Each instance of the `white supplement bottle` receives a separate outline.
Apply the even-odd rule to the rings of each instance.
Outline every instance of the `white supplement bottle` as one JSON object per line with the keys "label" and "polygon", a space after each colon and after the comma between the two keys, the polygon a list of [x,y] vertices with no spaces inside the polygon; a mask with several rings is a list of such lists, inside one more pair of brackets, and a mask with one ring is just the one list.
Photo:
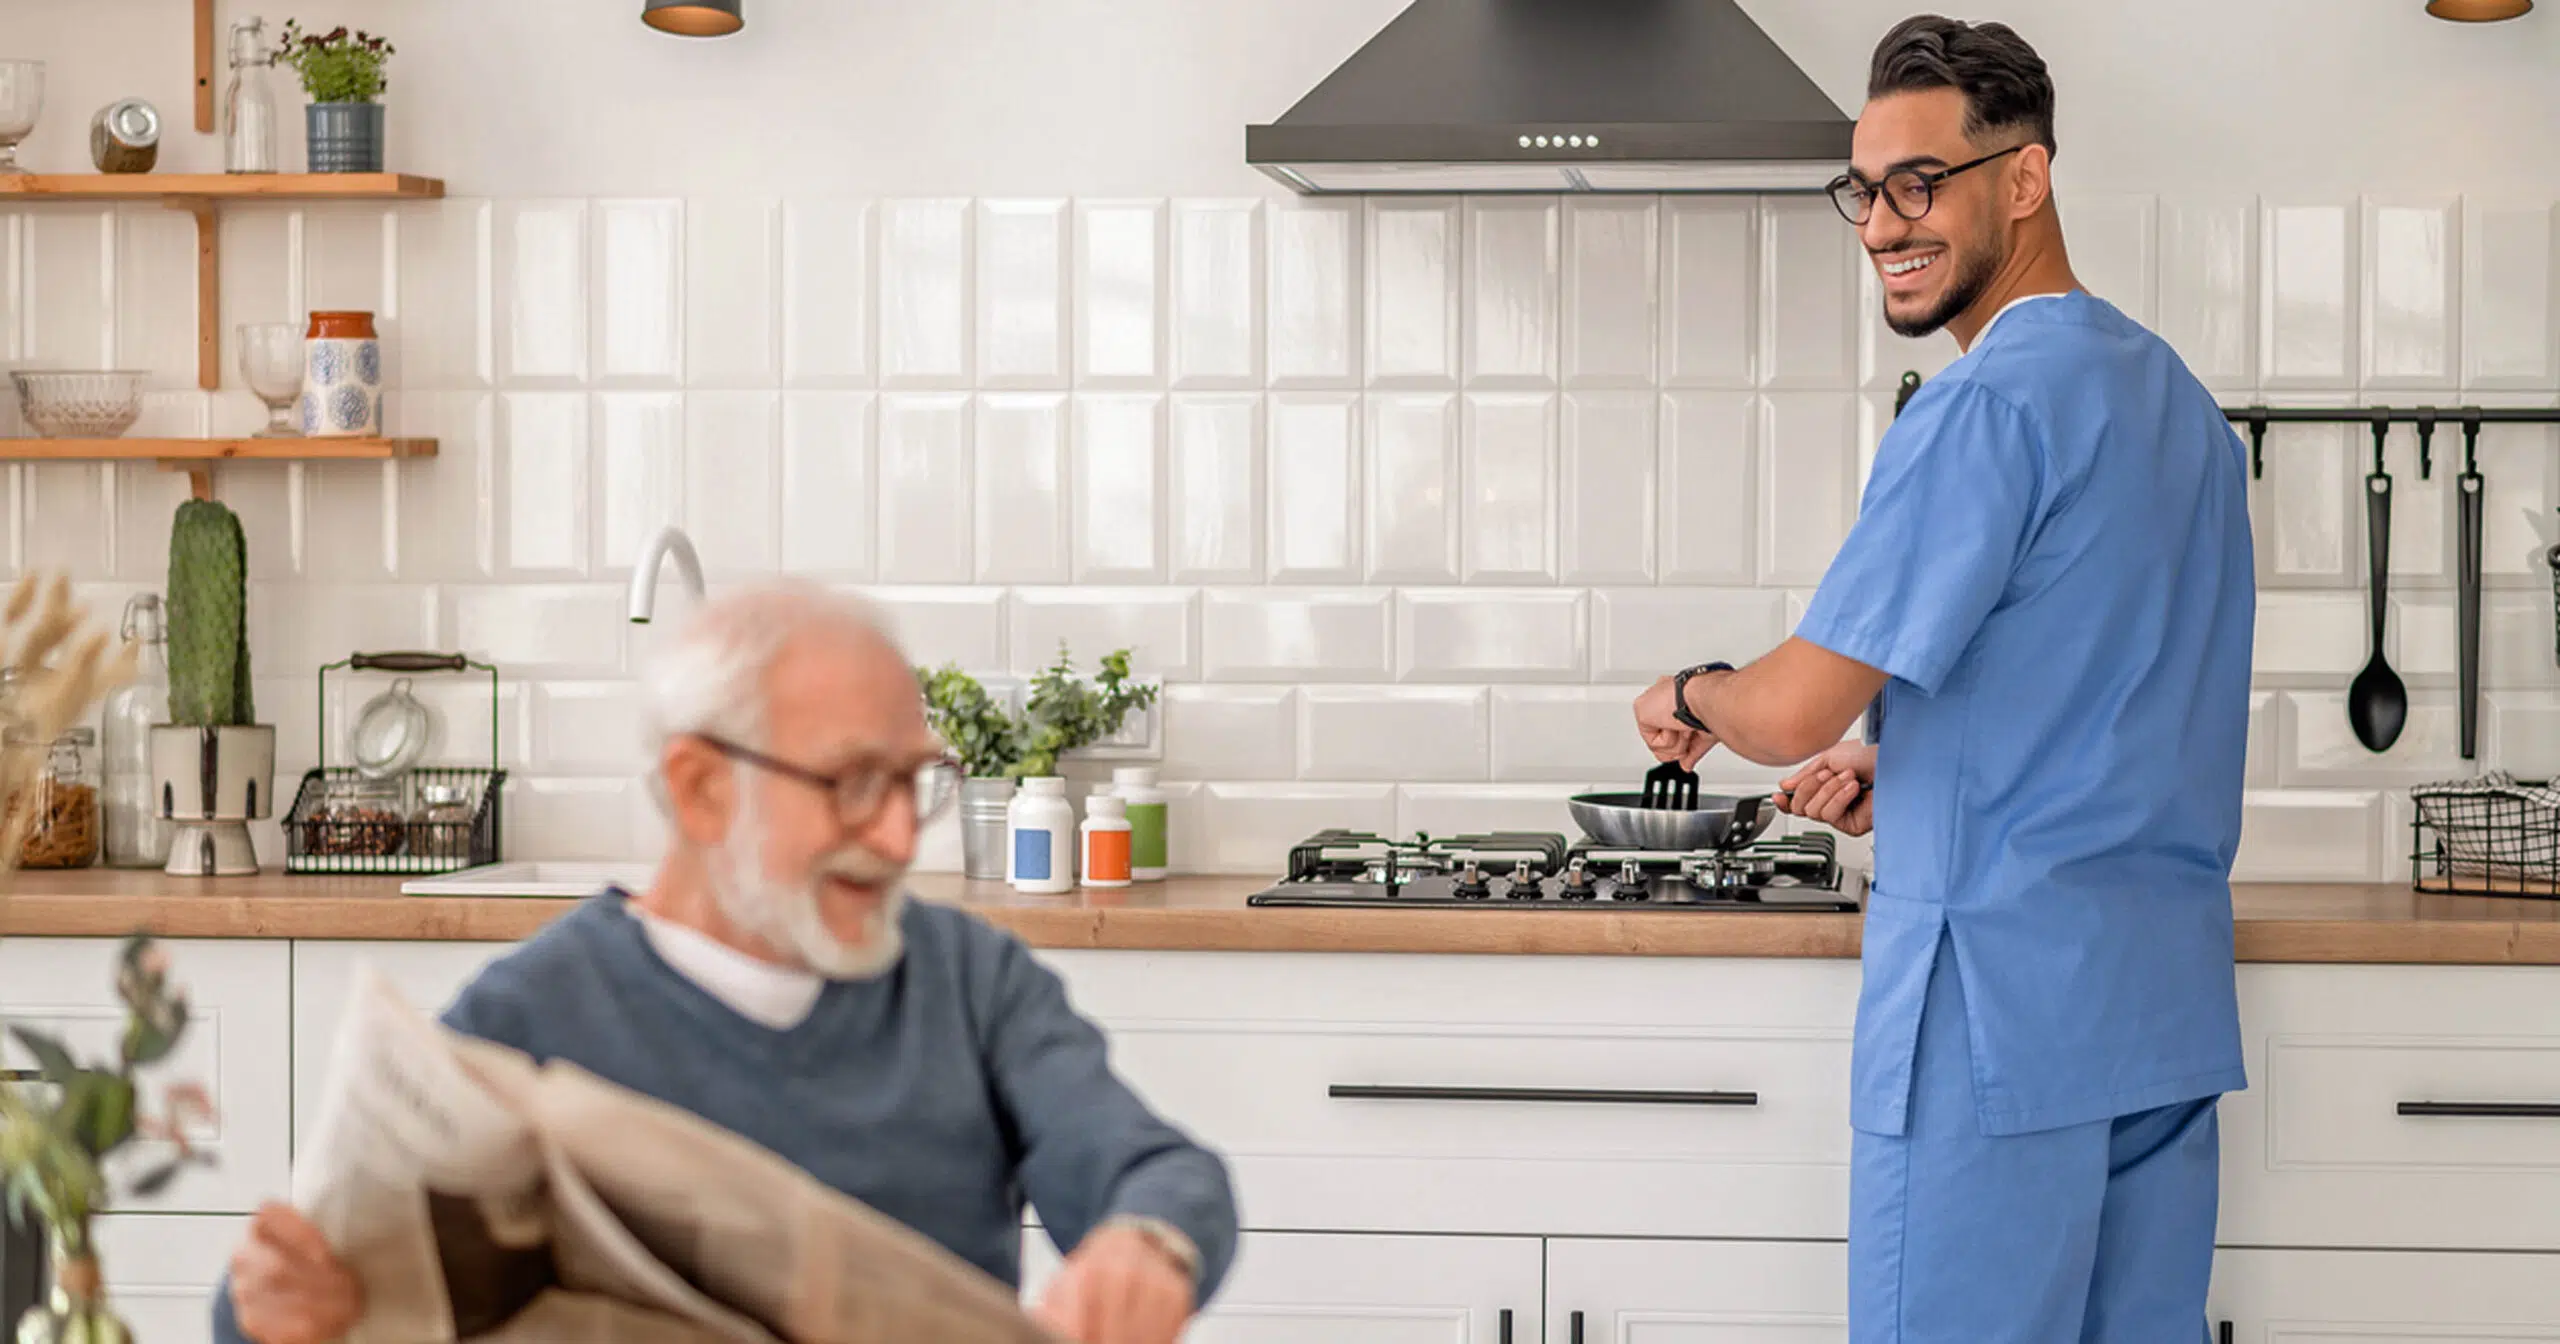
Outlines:
{"label": "white supplement bottle", "polygon": [[1093,795],[1087,802],[1087,815],[1081,827],[1082,885],[1095,888],[1127,887],[1131,881],[1131,823],[1124,814],[1124,799],[1107,793]]}
{"label": "white supplement bottle", "polygon": [[1007,878],[1015,889],[1024,893],[1057,894],[1071,891],[1075,884],[1074,861],[1076,829],[1073,811],[1065,796],[1065,779],[1055,776],[1026,778],[1008,810]]}
{"label": "white supplement bottle", "polygon": [[1131,878],[1141,882],[1163,881],[1168,875],[1167,801],[1165,793],[1157,786],[1155,767],[1116,767],[1112,792],[1123,801],[1132,836],[1130,850]]}

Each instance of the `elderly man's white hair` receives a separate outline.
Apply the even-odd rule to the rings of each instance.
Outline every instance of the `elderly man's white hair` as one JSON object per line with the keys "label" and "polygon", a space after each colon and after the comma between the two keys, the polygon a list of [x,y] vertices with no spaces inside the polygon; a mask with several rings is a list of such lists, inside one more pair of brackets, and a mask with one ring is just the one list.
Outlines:
{"label": "elderly man's white hair", "polygon": [[644,676],[649,744],[654,761],[676,737],[692,734],[715,735],[758,750],[764,746],[766,678],[776,660],[797,638],[830,634],[875,638],[896,652],[895,635],[875,607],[859,599],[796,580],[777,580],[724,591],[701,603],[676,627],[670,640],[654,654]]}

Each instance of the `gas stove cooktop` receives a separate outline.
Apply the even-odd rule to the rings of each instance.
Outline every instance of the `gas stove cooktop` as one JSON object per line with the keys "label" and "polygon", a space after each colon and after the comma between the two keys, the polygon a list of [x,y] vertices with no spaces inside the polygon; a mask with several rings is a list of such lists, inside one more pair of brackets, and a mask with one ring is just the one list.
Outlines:
{"label": "gas stove cooktop", "polygon": [[1834,837],[1823,833],[1765,839],[1728,851],[1656,852],[1569,841],[1559,834],[1526,832],[1390,840],[1359,832],[1328,829],[1293,847],[1286,878],[1247,899],[1250,906],[1283,907],[1679,910],[1854,912],[1860,908],[1863,880],[1838,862]]}

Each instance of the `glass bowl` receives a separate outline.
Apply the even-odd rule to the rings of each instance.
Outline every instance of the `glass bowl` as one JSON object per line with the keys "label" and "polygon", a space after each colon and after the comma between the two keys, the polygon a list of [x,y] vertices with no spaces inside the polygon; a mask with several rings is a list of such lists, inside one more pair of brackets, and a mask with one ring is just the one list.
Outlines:
{"label": "glass bowl", "polygon": [[39,436],[67,438],[112,438],[122,435],[140,416],[145,373],[136,371],[49,371],[12,373],[23,416]]}

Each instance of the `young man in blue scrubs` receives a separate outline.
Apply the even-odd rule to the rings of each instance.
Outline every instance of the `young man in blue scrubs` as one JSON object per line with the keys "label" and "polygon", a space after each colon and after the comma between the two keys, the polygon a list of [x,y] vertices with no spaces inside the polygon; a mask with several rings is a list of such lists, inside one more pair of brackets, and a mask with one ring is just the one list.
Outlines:
{"label": "young man in blue scrubs", "polygon": [[[1781,786],[1786,810],[1877,838],[1854,1054],[1851,1337],[1857,1344],[2166,1344],[2201,1339],[2216,1213],[2218,1094],[2245,1086],[2235,993],[2228,875],[2239,837],[2255,590],[2241,447],[2208,394],[2163,341],[2075,282],[2051,188],[2054,92],[2043,61],[2011,29],[1921,16],[1896,27],[1876,51],[1849,168],[1832,192],[1881,275],[1887,321],[1905,336],[1950,330],[1966,353],[1918,391],[1882,441],[1856,522],[1792,640],[1738,672],[1714,663],[1665,678],[1637,700],[1638,727],[1658,758],[1692,762],[1718,743],[1764,765],[1813,761]],[[1873,746],[1840,743],[1873,702]]]}

